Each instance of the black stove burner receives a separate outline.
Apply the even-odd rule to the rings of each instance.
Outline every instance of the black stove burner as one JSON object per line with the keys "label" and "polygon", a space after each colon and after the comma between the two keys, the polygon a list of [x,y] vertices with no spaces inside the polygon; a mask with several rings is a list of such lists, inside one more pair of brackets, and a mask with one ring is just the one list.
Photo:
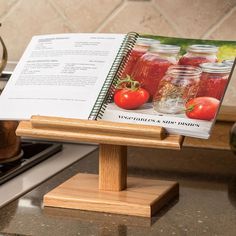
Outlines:
{"label": "black stove burner", "polygon": [[60,144],[49,143],[45,142],[40,142],[29,141],[25,142],[22,142],[21,146],[23,154],[23,156],[19,159],[18,160],[6,163],[0,164],[0,184],[2,184],[19,174],[23,172],[37,164],[53,155],[54,154],[62,150],[62,145]]}

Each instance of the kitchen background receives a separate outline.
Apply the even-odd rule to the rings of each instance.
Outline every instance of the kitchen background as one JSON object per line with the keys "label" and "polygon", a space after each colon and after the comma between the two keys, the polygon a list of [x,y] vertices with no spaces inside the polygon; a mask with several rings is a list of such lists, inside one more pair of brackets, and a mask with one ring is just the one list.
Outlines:
{"label": "kitchen background", "polygon": [[[18,61],[32,36],[38,34],[42,34],[76,32],[102,32],[125,33],[131,31],[136,31],[142,33],[193,38],[212,39],[236,40],[236,0],[128,0],[22,0],[0,0],[0,21],[3,25],[0,29],[0,33],[6,44],[9,54],[9,61]],[[134,168],[138,167],[149,168],[154,170],[159,169],[173,171],[181,170],[186,172],[190,170],[197,172],[226,174],[235,173],[236,163],[236,159],[233,155],[221,150],[216,154],[209,150],[196,152],[186,149],[181,152],[167,151],[161,151],[152,149],[130,148],[129,155],[129,165]],[[231,81],[224,100],[224,105],[232,106],[236,106],[236,73]]]}
{"label": "kitchen background", "polygon": [[[9,52],[9,61],[18,61],[32,36],[38,34],[44,34],[70,32],[101,32],[124,33],[131,31],[168,36],[176,36],[194,38],[213,39],[236,40],[236,0],[166,0],[36,0],[29,1],[27,0],[0,0],[0,21],[3,25],[0,31],[1,35],[5,41]],[[224,100],[225,105],[236,105],[236,74],[230,84],[230,85]]]}

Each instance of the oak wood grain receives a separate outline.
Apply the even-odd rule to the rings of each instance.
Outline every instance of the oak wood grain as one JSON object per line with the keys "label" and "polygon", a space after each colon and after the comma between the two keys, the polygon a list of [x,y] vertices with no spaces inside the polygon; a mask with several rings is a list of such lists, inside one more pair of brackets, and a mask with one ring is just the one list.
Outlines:
{"label": "oak wood grain", "polygon": [[[56,141],[71,142],[87,142],[91,143],[112,144],[116,145],[137,146],[146,147],[161,148],[168,149],[166,148],[175,149],[180,149],[183,141],[183,137],[178,135],[167,135],[163,140],[153,137],[149,137],[134,135],[132,131],[139,129],[139,125],[135,125],[131,131],[130,129],[130,134],[123,134],[118,131],[116,134],[114,131],[110,132],[108,130],[105,132],[92,131],[90,132],[85,129],[79,131],[75,129],[61,129],[56,127],[40,126],[34,125],[29,121],[21,121],[16,131],[16,135],[34,138],[39,138],[52,140]],[[119,130],[120,130],[124,128],[123,124],[119,124]],[[92,121],[87,121],[88,124]],[[66,119],[64,123],[67,123]]]}
{"label": "oak wood grain", "polygon": [[100,144],[99,147],[99,189],[101,190],[112,191],[120,191],[126,189],[127,185],[127,147],[125,146],[116,145],[104,144]]}
{"label": "oak wood grain", "polygon": [[65,118],[59,117],[37,116],[32,116],[31,121],[33,127],[38,128],[42,128],[62,130],[70,130],[83,132],[84,131],[91,133],[108,133],[106,132],[113,133],[121,135],[131,136],[148,137],[162,140],[162,139],[166,137],[166,133],[164,128],[158,126],[133,124],[113,122],[109,121],[95,120],[89,120]]}
{"label": "oak wood grain", "polygon": [[217,121],[213,128],[210,138],[206,140],[206,139],[193,138],[189,137],[185,137],[184,144],[183,142],[183,147],[205,148],[209,149],[222,150],[230,150],[229,137],[230,130],[233,124],[233,122],[225,122]]}
{"label": "oak wood grain", "polygon": [[98,190],[98,176],[90,174],[78,174],[73,177],[51,191],[45,195],[43,200],[44,206],[45,206],[86,210],[131,215],[150,217],[153,215],[172,199],[178,196],[179,192],[179,188],[178,183],[171,181],[164,181],[140,178],[128,177],[128,185],[127,189],[119,192],[105,191]]}
{"label": "oak wood grain", "polygon": [[235,106],[221,106],[220,110],[217,116],[217,120],[219,121],[223,121],[236,122],[236,103]]}

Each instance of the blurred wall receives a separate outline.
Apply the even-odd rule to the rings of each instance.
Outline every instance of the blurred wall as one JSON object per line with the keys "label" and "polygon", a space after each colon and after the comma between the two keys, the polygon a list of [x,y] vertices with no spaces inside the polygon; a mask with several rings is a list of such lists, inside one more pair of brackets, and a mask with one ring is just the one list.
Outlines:
{"label": "blurred wall", "polygon": [[[133,0],[29,0],[0,0],[0,21],[3,25],[0,32],[6,43],[8,48],[10,61],[18,61],[32,36],[38,34],[60,33],[67,32],[106,32],[125,33],[131,31],[168,36],[176,36],[193,38],[216,39],[236,40],[236,32],[235,28],[236,22],[236,0]],[[236,105],[236,74],[231,83],[224,100],[225,105]]]}
{"label": "blurred wall", "polygon": [[[0,34],[4,39],[9,51],[9,59],[12,61],[18,61],[32,36],[38,34],[58,33],[69,32],[104,32],[125,33],[131,31],[168,36],[176,36],[194,38],[236,40],[236,0],[0,0],[0,21],[3,25],[0,29]],[[155,170],[160,169],[166,169],[170,171],[175,171],[179,169],[187,171],[190,170],[196,171],[200,170],[206,173],[214,172],[219,173],[234,173],[236,168],[236,158],[229,152],[220,151],[216,157],[215,152],[201,150],[201,153],[185,149],[181,152],[166,150],[162,151],[154,149],[134,148],[129,148],[129,166],[136,168],[147,168]],[[236,72],[224,99],[224,104],[236,106]]]}

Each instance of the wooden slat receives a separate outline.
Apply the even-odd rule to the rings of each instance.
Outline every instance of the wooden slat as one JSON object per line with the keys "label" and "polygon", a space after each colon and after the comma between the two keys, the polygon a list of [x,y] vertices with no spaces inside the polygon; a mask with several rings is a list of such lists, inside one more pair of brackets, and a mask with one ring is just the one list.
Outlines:
{"label": "wooden slat", "polygon": [[235,106],[221,106],[218,116],[217,115],[217,120],[219,121],[223,121],[236,122],[236,103]]}
{"label": "wooden slat", "polygon": [[108,133],[106,132],[129,136],[149,137],[161,140],[166,137],[166,134],[164,128],[158,126],[130,124],[105,121],[98,120],[98,121],[93,120],[71,119],[58,117],[36,116],[32,116],[31,121],[33,127],[38,128],[42,128],[46,127],[47,129],[68,130],[73,130],[90,132],[95,133]]}
{"label": "wooden slat", "polygon": [[209,149],[230,150],[229,140],[229,136],[230,130],[233,124],[233,122],[223,122],[217,121],[213,128],[210,138],[206,140],[197,138],[185,137],[183,145],[183,147],[206,148]]}
{"label": "wooden slat", "polygon": [[[27,137],[36,138],[48,139],[56,141],[75,142],[87,142],[94,143],[111,144],[118,145],[135,146],[148,147],[168,149],[180,149],[183,141],[183,137],[178,135],[170,135],[162,140],[154,138],[137,136],[135,135],[130,136],[130,135],[125,136],[124,134],[110,132],[92,133],[87,132],[86,130],[78,132],[79,131],[73,129],[65,130],[44,127],[38,128],[33,127],[30,121],[21,121],[15,133],[19,136],[23,136]],[[135,125],[134,129],[138,129],[140,127]],[[120,125],[120,129],[122,129],[122,125]]]}

